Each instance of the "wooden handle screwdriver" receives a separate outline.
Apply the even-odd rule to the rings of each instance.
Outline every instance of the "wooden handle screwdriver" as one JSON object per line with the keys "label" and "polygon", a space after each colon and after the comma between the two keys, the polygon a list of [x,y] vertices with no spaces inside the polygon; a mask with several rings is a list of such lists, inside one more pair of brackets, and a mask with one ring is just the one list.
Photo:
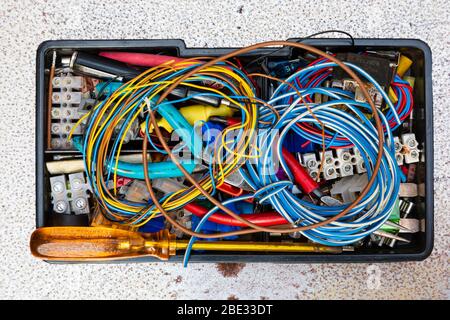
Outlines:
{"label": "wooden handle screwdriver", "polygon": [[[183,240],[177,240],[175,236],[166,230],[150,234],[145,234],[119,229],[103,227],[44,227],[34,231],[31,237],[30,244],[31,252],[35,257],[47,260],[70,261],[90,261],[113,260],[149,256],[153,256],[163,260],[168,260],[170,256],[175,255],[176,251],[186,249],[189,241]],[[191,249],[197,250],[230,251],[294,252],[299,253],[322,253],[337,254],[343,252],[344,247],[334,247],[311,243],[251,242],[227,241],[196,241]]]}

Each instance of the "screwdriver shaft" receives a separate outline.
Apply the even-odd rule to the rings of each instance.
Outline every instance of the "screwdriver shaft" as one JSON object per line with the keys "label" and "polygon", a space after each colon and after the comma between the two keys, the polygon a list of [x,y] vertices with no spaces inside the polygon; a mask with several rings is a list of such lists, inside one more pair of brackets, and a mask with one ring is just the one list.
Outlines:
{"label": "screwdriver shaft", "polygon": [[[267,243],[231,241],[198,241],[193,244],[192,249],[197,250],[229,251],[254,251],[277,252],[303,252],[326,253],[342,253],[342,247],[335,247],[309,243],[302,243],[288,242],[284,243],[280,242]],[[176,250],[185,250],[188,246],[188,241],[182,240],[178,240],[176,243]]]}

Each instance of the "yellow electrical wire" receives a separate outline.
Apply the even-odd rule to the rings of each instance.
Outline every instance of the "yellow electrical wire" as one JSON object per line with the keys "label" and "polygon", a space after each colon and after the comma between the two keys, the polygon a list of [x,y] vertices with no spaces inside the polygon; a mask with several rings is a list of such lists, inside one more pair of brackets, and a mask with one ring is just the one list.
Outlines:
{"label": "yellow electrical wire", "polygon": [[[129,105],[129,99],[137,90],[153,88],[154,92],[147,98],[151,100],[180,77],[176,77],[169,81],[151,81],[183,68],[182,62],[168,66],[163,65],[149,69],[134,79],[123,85],[111,95],[105,103],[96,105],[91,112],[97,111],[100,106],[102,107],[92,125],[92,129],[87,140],[86,151],[87,169],[91,170],[92,149],[100,134],[105,130],[102,140],[97,151],[97,162],[96,179],[97,183],[103,179],[103,167],[106,160],[107,149],[116,125],[126,117],[137,105],[140,99],[133,97],[137,101]],[[232,130],[241,129],[251,129],[252,135],[257,125],[257,105],[253,103],[242,105],[219,90],[183,81],[181,85],[211,92],[219,95],[231,103],[240,107],[245,115],[245,121],[241,124],[226,128],[223,132],[222,142],[218,147],[219,152],[224,149],[233,155],[233,161],[223,166],[219,156],[218,161],[219,171],[214,178],[219,184],[223,183],[225,177],[234,170],[242,158],[250,158],[255,156],[242,151],[257,147],[250,145],[251,138],[246,141],[235,151],[226,146],[234,141],[225,141],[226,134]],[[256,100],[252,89],[245,79],[223,66],[211,66],[189,79],[190,81],[197,80],[205,80],[200,76],[205,72],[210,76],[215,73],[224,74],[238,83],[243,96]],[[159,213],[157,209],[142,210],[124,203],[114,197],[110,197],[105,194],[103,188],[99,185],[98,190],[101,201],[119,209],[137,214],[142,213],[151,215],[135,225],[143,225]],[[178,190],[165,199],[162,204],[165,209],[172,210],[181,206],[193,200],[199,196],[200,192],[194,188]],[[117,137],[120,141],[117,149],[113,180],[114,194],[116,194],[118,161],[126,134],[132,124],[144,110],[146,106],[143,102],[136,110],[127,125],[121,137]],[[212,190],[213,184],[210,178],[203,181],[202,186],[205,190]],[[76,125],[85,120],[89,114],[86,114]],[[111,119],[118,109],[120,114]],[[108,212],[115,217],[121,218],[112,212]],[[106,128],[104,127],[111,121],[110,125]],[[147,90],[139,94],[142,96]],[[259,154],[259,148],[255,151]],[[185,191],[185,195],[179,196]],[[69,135],[72,137],[73,131]]]}

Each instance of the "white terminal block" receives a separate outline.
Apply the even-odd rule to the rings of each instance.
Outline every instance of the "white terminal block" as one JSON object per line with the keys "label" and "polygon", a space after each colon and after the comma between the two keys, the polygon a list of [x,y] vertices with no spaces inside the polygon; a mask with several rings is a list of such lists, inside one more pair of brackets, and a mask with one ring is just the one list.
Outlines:
{"label": "white terminal block", "polygon": [[350,149],[337,149],[336,151],[337,159],[335,159],[335,166],[338,171],[339,169],[339,173],[341,177],[344,177],[353,175],[354,173],[352,161],[352,156],[350,152]]}
{"label": "white terminal block", "polygon": [[358,86],[357,82],[354,80],[348,79],[344,79],[342,83],[343,83],[343,90],[352,92],[356,92],[355,91]]}
{"label": "white terminal block", "polygon": [[67,184],[65,175],[50,177],[50,184],[52,201],[53,207],[53,211],[57,213],[70,214],[70,208],[68,196]]}
{"label": "white terminal block", "polygon": [[[72,129],[74,127],[75,123],[52,123],[51,128],[51,130],[52,134],[57,135],[68,135]],[[82,134],[82,128],[81,126],[77,126],[74,131],[74,134]]]}
{"label": "white terminal block", "polygon": [[[383,98],[381,94],[376,87],[372,84],[366,86],[367,92],[377,108],[380,108],[382,104],[383,100]],[[367,101],[360,87],[359,88],[358,84],[355,90],[355,101],[362,102],[367,102]]]}
{"label": "white terminal block", "polygon": [[89,185],[86,183],[83,172],[75,173],[68,175],[71,188],[71,207],[72,211],[76,214],[85,214],[89,213],[89,205],[88,201],[89,195],[87,192],[89,189]]}
{"label": "white terminal block", "polygon": [[80,76],[72,76],[69,75],[65,76],[57,76],[53,78],[52,84],[54,88],[60,88],[65,89],[63,88],[71,89],[75,89],[79,90],[82,88],[83,84],[83,78]]}
{"label": "white terminal block", "polygon": [[75,215],[89,213],[89,204],[88,200],[89,196],[88,191],[90,186],[86,183],[83,172],[79,172],[77,173],[69,174],[69,185],[67,185],[66,175],[62,175],[50,177],[50,184],[53,207],[53,211],[57,213],[68,214],[74,213]]}
{"label": "white terminal block", "polygon": [[333,152],[330,150],[326,151],[324,152],[326,153],[320,153],[320,160],[321,162],[323,157],[324,159],[324,163],[322,172],[325,180],[329,180],[338,178],[338,173],[336,169],[336,160],[333,155]]}
{"label": "white terminal block", "polygon": [[53,149],[72,149],[73,145],[72,141],[67,139],[68,138],[52,138],[51,141],[51,145]]}
{"label": "white terminal block", "polygon": [[82,93],[80,92],[72,92],[66,91],[68,92],[64,92],[60,91],[62,92],[53,92],[52,95],[52,102],[55,104],[80,104],[82,99]]}
{"label": "white terminal block", "polygon": [[351,149],[336,149],[336,157],[332,150],[328,150],[323,154],[319,153],[320,160],[317,160],[317,155],[314,153],[308,153],[301,155],[301,162],[313,179],[317,178],[322,157],[324,157],[324,162],[322,172],[323,178],[326,180],[330,180],[342,177],[353,176],[355,172],[360,174],[367,172],[364,161],[359,151],[355,146]]}
{"label": "white terminal block", "polygon": [[419,161],[420,153],[418,149],[418,143],[417,141],[414,133],[407,133],[401,135],[401,141],[403,145],[402,151],[404,155],[404,162],[407,164],[416,163]]}
{"label": "white terminal block", "polygon": [[[51,96],[52,104],[51,115],[52,121],[50,128],[52,136],[51,141],[51,145],[53,149],[60,149],[62,150],[73,149],[73,145],[71,141],[67,140],[68,135],[74,126],[75,122],[81,118],[94,106],[95,100],[83,97],[83,93],[81,91],[83,87],[84,81],[83,77],[73,75],[68,73],[53,77],[52,83],[54,91]],[[85,123],[81,123],[73,133],[76,135],[83,134],[85,127]]]}
{"label": "white terminal block", "polygon": [[394,137],[394,141],[395,157],[398,165],[403,165],[404,159],[404,157],[402,153],[403,146],[398,137]]}
{"label": "white terminal block", "polygon": [[[324,180],[329,180],[346,177],[353,176],[355,173],[360,174],[367,172],[367,169],[363,158],[359,150],[355,146],[351,149],[338,149],[335,151],[336,155],[335,157],[332,150],[327,150],[324,155],[325,158],[322,172]],[[409,164],[418,162],[420,157],[420,151],[418,148],[418,143],[414,133],[403,134],[401,137],[394,137],[395,157],[398,165]],[[320,160],[317,160],[317,155],[314,153],[308,153],[301,155],[301,162],[311,176],[315,179],[317,176],[322,158],[322,154],[320,151]]]}
{"label": "white terminal block", "polygon": [[316,158],[316,154],[314,153],[308,153],[301,155],[301,162],[302,164],[313,179],[316,179],[318,174],[319,164],[319,163]]}
{"label": "white terminal block", "polygon": [[364,160],[361,155],[360,151],[355,147],[352,148],[353,154],[353,156],[351,161],[353,165],[354,165],[356,169],[356,173],[360,174],[363,173],[367,172],[367,171]]}
{"label": "white terminal block", "polygon": [[78,106],[65,106],[61,105],[61,107],[53,107],[51,112],[52,116],[52,119],[58,119],[77,120],[84,116],[85,114],[89,112],[88,107],[94,107],[95,99],[88,99],[82,98]]}

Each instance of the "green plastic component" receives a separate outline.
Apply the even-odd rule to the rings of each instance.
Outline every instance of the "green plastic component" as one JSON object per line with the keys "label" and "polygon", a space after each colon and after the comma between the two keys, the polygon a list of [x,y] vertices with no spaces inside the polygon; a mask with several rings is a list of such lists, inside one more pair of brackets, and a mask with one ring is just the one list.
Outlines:
{"label": "green plastic component", "polygon": [[[394,206],[394,209],[391,214],[388,220],[395,223],[399,223],[400,219],[399,199],[398,197]],[[379,229],[386,232],[395,233],[396,233],[400,230],[392,226],[384,225]]]}

